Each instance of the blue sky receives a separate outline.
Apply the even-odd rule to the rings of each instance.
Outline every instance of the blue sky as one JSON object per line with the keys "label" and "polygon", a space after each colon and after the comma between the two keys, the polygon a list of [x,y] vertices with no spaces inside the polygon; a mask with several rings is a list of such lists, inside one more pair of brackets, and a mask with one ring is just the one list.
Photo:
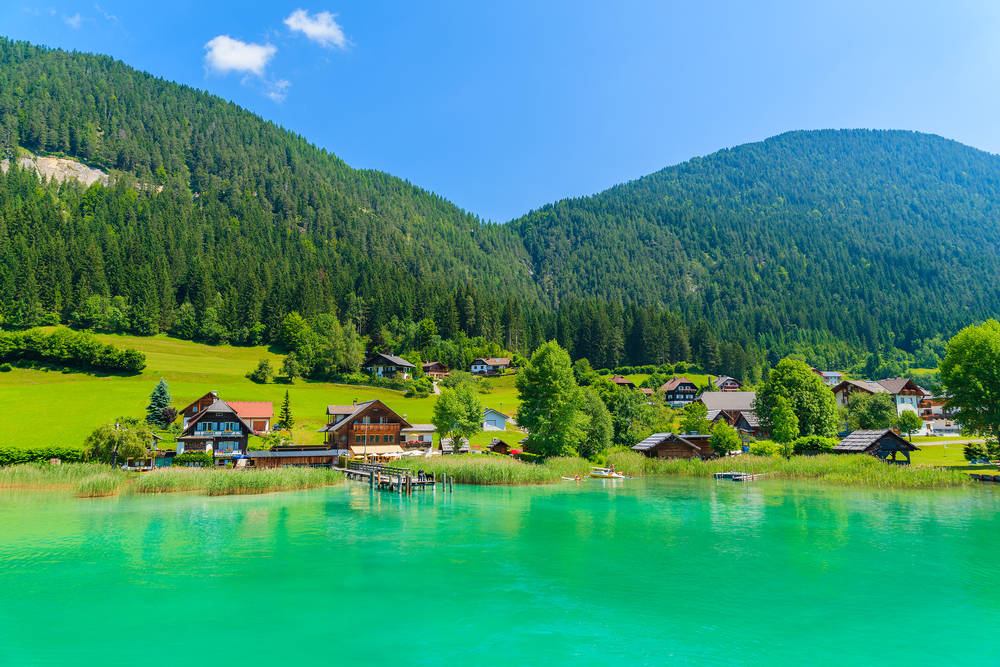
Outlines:
{"label": "blue sky", "polygon": [[937,133],[992,152],[1000,152],[1000,2],[767,2],[440,2],[432,3],[365,1],[233,3],[181,0],[165,3],[5,0],[0,8],[0,34],[49,46],[110,54],[134,67],[226,97],[336,153],[353,166],[382,169],[442,195],[484,218],[502,222],[553,200],[589,194],[695,156],[793,129],[856,127],[901,128]]}

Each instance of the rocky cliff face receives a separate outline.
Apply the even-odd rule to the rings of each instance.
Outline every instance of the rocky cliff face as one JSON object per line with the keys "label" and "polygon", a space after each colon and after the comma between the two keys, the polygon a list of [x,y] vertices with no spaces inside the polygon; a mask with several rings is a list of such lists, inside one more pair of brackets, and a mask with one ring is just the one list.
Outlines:
{"label": "rocky cliff face", "polygon": [[[94,169],[72,159],[39,156],[27,153],[16,159],[21,168],[36,171],[39,175],[62,182],[69,180],[76,180],[88,186],[96,182],[107,186],[109,175],[98,169]],[[6,172],[10,164],[10,159],[4,159],[0,164],[0,171]]]}

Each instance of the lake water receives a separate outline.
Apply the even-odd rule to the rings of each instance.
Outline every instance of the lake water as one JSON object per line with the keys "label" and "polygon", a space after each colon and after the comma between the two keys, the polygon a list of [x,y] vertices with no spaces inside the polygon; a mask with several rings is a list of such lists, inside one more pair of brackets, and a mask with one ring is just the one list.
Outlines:
{"label": "lake water", "polygon": [[1000,494],[992,487],[936,492],[869,492],[771,481],[742,485],[701,480],[635,480],[518,488],[458,487],[453,495],[425,493],[407,500],[360,485],[250,497],[138,496],[84,501],[42,492],[0,494],[0,664],[199,664],[602,664],[998,664],[1000,652],[995,634],[1000,618]]}

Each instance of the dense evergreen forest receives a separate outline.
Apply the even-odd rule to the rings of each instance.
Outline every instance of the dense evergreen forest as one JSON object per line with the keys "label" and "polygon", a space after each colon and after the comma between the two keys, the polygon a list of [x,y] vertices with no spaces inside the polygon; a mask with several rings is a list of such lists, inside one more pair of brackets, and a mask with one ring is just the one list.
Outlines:
{"label": "dense evergreen forest", "polygon": [[591,197],[562,201],[504,225],[487,224],[425,190],[381,172],[352,169],[337,157],[222,99],[133,70],[112,58],[47,49],[0,38],[0,158],[16,158],[20,150],[71,157],[112,174],[110,186],[44,182],[15,162],[0,177],[0,324],[9,329],[63,321],[82,328],[150,334],[161,331],[212,342],[254,343],[277,341],[287,314],[297,312],[314,325],[329,313],[382,349],[393,348],[417,322],[432,320],[442,340],[478,339],[525,353],[551,337],[595,367],[691,360],[707,370],[752,379],[780,355],[798,351],[816,365],[843,368],[863,363],[873,374],[888,364],[934,365],[943,338],[961,326],[1000,312],[995,280],[1000,273],[1000,158],[937,137],[906,132],[834,131],[792,133],[696,159]]}

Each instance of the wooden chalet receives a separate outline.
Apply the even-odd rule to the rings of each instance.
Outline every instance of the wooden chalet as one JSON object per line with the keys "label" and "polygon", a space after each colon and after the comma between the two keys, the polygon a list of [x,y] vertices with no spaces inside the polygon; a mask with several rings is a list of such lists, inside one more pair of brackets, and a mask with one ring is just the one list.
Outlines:
{"label": "wooden chalet", "polygon": [[716,378],[713,382],[713,385],[717,391],[724,392],[734,392],[742,390],[742,385],[736,379],[729,376],[721,375]]}
{"label": "wooden chalet", "polygon": [[849,407],[852,395],[886,393],[891,395],[897,408],[897,413],[901,414],[903,410],[908,409],[918,413],[920,402],[929,397],[930,393],[908,378],[888,378],[877,381],[861,380],[844,380],[832,388],[838,404],[845,407]]}
{"label": "wooden chalet", "polygon": [[233,408],[221,399],[216,398],[213,402],[189,419],[181,435],[177,437],[177,454],[193,451],[212,453],[218,466],[246,455],[248,438],[255,433],[251,424],[241,418]]}
{"label": "wooden chalet", "polygon": [[394,355],[374,352],[368,355],[362,365],[363,370],[370,375],[377,377],[390,378],[399,375],[410,375],[414,371],[415,367],[412,363],[401,357]]}
{"label": "wooden chalet", "polygon": [[500,374],[510,368],[511,364],[511,359],[504,357],[499,358],[478,358],[473,361],[470,366],[470,373],[480,375],[493,375]]}
{"label": "wooden chalet", "polygon": [[504,441],[498,438],[493,438],[487,447],[488,450],[494,453],[506,455],[510,455],[511,446]]}
{"label": "wooden chalet", "polygon": [[664,394],[664,399],[670,406],[675,407],[686,405],[694,401],[698,393],[698,389],[696,385],[685,377],[680,377],[671,379],[662,385],[658,390]]}
{"label": "wooden chalet", "polygon": [[[855,430],[833,447],[833,452],[840,454],[867,454],[878,458],[889,463],[904,465],[910,465],[910,451],[920,451],[917,447],[891,429],[883,430]],[[897,454],[903,454],[904,460],[896,459]]]}
{"label": "wooden chalet", "polygon": [[199,413],[213,403],[219,398],[217,392],[213,390],[200,397],[182,409],[179,413],[182,418],[182,428],[187,428],[188,422],[192,419]]}
{"label": "wooden chalet", "polygon": [[449,372],[448,368],[440,361],[431,361],[422,363],[422,369],[425,374],[426,375],[436,380],[448,376]]}
{"label": "wooden chalet", "polygon": [[631,390],[635,390],[636,386],[633,382],[624,377],[619,375],[616,375],[611,378],[611,382],[617,386],[623,388]]}
{"label": "wooden chalet", "polygon": [[697,458],[704,459],[711,458],[713,454],[709,441],[710,435],[696,434],[681,435],[670,433],[655,433],[630,448],[648,457],[665,459],[674,458]]}
{"label": "wooden chalet", "polygon": [[349,456],[382,455],[402,453],[402,444],[407,441],[403,429],[412,428],[412,425],[379,400],[370,400],[361,403],[355,402],[351,405],[328,405],[327,410],[328,424],[318,431],[325,434],[325,442],[327,449],[334,450]]}

